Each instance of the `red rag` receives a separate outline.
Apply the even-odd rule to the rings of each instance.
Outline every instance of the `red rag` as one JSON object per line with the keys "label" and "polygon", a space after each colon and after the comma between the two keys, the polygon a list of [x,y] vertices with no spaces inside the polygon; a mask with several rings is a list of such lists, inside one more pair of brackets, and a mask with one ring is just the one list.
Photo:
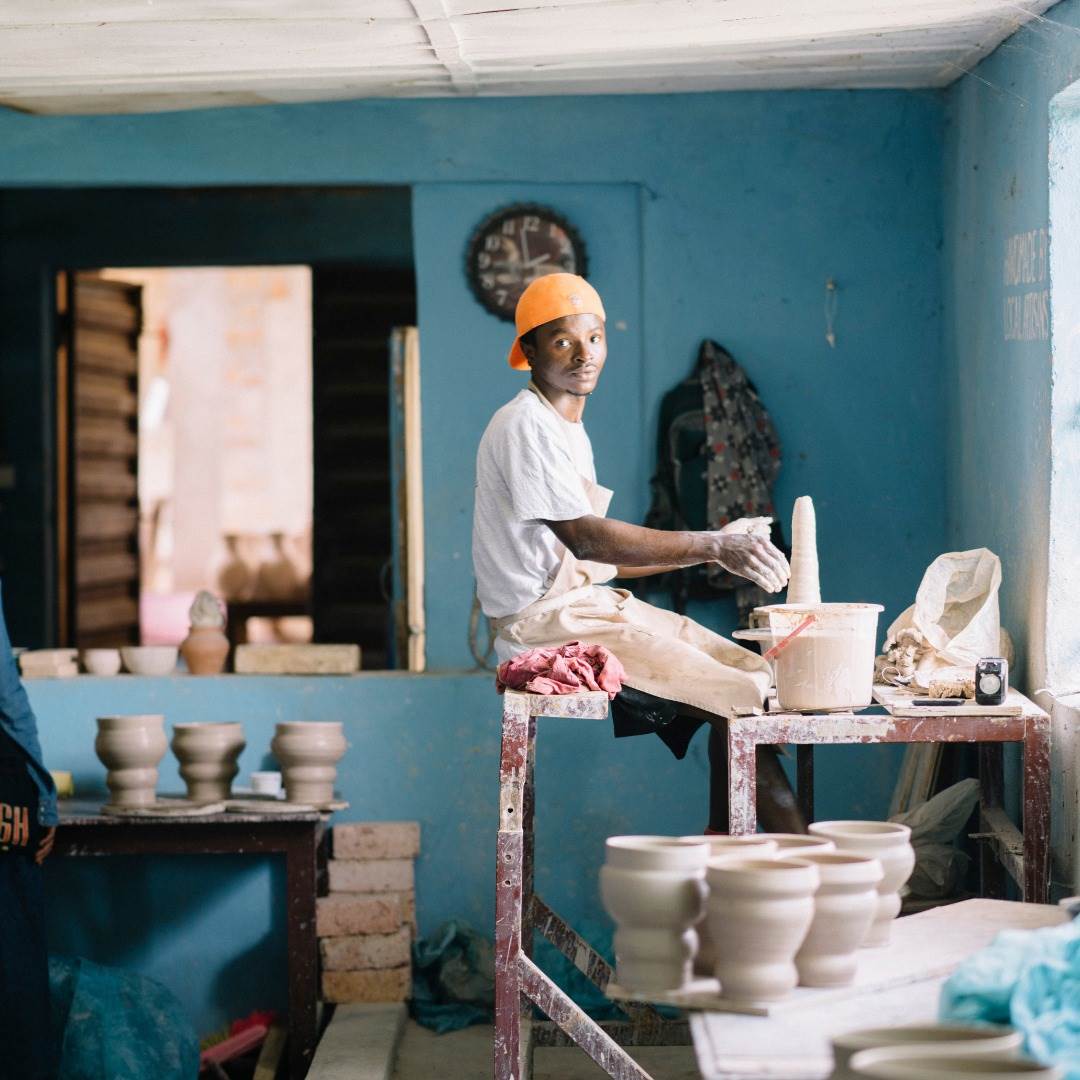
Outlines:
{"label": "red rag", "polygon": [[586,690],[607,692],[611,700],[621,689],[626,673],[619,659],[602,645],[575,641],[558,647],[535,648],[522,653],[501,664],[497,670],[497,689],[500,694],[506,689],[523,690],[544,695],[577,693]]}

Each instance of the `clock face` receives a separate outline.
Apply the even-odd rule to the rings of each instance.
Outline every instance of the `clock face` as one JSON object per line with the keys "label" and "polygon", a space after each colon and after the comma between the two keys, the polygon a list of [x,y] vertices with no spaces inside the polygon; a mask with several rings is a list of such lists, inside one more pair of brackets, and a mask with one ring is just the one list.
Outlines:
{"label": "clock face", "polygon": [[549,273],[564,272],[586,275],[586,257],[584,245],[573,226],[549,208],[529,204],[520,204],[497,211],[482,222],[475,231],[469,243],[466,261],[467,276],[474,295],[487,310],[512,323],[517,302],[524,289],[536,278]]}

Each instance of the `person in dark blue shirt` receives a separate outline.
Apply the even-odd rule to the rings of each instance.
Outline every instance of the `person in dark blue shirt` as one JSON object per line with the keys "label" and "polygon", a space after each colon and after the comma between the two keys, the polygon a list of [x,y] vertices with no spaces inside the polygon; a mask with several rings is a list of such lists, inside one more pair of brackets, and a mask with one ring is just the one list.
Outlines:
{"label": "person in dark blue shirt", "polygon": [[56,1041],[50,1031],[50,1011],[42,865],[53,846],[57,816],[55,785],[43,762],[34,713],[21,682],[6,627],[0,593],[0,1079],[49,1080],[55,1076]]}

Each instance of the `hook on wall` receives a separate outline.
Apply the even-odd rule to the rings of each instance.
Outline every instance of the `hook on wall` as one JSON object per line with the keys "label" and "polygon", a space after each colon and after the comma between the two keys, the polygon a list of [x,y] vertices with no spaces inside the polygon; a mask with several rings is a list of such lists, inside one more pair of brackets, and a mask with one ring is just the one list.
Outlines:
{"label": "hook on wall", "polygon": [[835,321],[838,303],[838,287],[836,281],[832,277],[826,279],[825,288],[825,301],[824,305],[825,325],[825,339],[831,348],[836,348]]}

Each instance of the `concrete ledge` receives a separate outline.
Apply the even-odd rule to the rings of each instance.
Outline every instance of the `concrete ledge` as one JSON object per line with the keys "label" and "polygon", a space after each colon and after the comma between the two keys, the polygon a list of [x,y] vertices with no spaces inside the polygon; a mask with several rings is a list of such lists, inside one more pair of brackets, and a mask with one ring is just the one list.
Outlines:
{"label": "concrete ledge", "polygon": [[318,1045],[306,1080],[390,1080],[393,1073],[396,1051],[405,1025],[407,1010],[403,1003],[384,1004],[354,1004],[338,1006]]}

